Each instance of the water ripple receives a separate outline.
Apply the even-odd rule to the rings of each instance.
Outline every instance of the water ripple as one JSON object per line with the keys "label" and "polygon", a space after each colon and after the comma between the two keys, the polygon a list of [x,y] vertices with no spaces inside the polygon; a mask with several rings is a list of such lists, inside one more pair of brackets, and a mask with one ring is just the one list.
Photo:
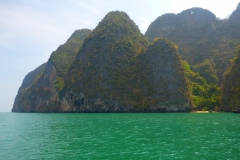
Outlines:
{"label": "water ripple", "polygon": [[3,159],[238,159],[240,156],[240,136],[239,132],[240,124],[239,125],[240,116],[228,113],[214,114],[30,114],[0,113],[0,156]]}

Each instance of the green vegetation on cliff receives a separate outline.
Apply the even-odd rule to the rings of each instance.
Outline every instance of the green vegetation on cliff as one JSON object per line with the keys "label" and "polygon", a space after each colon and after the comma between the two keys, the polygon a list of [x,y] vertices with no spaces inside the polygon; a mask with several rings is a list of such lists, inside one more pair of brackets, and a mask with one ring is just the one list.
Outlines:
{"label": "green vegetation on cliff", "polygon": [[239,45],[236,49],[236,56],[231,60],[232,64],[231,65],[225,73],[224,78],[223,86],[222,89],[221,108],[224,111],[230,111],[235,108],[238,107],[240,107],[240,47]]}
{"label": "green vegetation on cliff", "polygon": [[204,77],[207,83],[210,84],[217,84],[218,80],[216,72],[214,65],[214,62],[210,61],[212,60],[207,59],[205,60],[199,64],[195,65],[192,67],[194,71],[199,73],[202,77]]}
{"label": "green vegetation on cliff", "polygon": [[58,48],[58,49],[51,54],[50,60],[53,64],[54,65],[57,72],[57,76],[62,78],[72,63],[82,44],[85,38],[86,37],[88,36],[91,31],[92,30],[86,29],[82,29],[80,30],[76,30],[67,41],[67,42],[59,47]]}
{"label": "green vegetation on cliff", "polygon": [[192,95],[194,106],[193,110],[218,110],[219,108],[219,103],[220,95],[219,93],[220,87],[213,83],[207,83],[207,81],[197,72],[192,71],[190,66],[186,61],[182,61],[182,63],[184,67],[185,73],[187,77],[188,81],[188,84]]}
{"label": "green vegetation on cliff", "polygon": [[91,33],[91,30],[87,29],[79,29],[81,30],[76,30],[70,37],[65,44],[61,45],[56,51],[51,54],[50,60],[53,64],[55,68],[57,73],[57,77],[55,83],[56,90],[59,92],[63,89],[64,85],[64,80],[63,78],[65,74],[71,65],[74,60],[76,56],[76,55],[81,47],[85,38]]}

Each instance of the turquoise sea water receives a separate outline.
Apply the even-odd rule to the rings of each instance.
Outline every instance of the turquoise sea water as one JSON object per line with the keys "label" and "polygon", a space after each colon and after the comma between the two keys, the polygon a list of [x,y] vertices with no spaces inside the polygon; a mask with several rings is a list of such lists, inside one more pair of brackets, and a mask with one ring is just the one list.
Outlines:
{"label": "turquoise sea water", "polygon": [[102,159],[203,159],[235,159],[240,159],[240,114],[226,113],[211,113],[207,114],[181,113],[171,113],[127,114],[53,114],[25,113],[0,113],[0,159],[4,160],[13,159],[21,159],[23,160],[30,159],[91,159],[95,160]]}

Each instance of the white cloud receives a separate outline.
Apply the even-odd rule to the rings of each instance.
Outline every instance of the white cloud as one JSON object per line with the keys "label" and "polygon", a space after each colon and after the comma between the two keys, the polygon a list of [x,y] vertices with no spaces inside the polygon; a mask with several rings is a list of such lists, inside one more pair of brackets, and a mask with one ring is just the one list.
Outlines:
{"label": "white cloud", "polygon": [[139,17],[139,18],[141,21],[139,27],[140,29],[143,33],[144,34],[148,28],[150,24],[150,22],[147,18],[143,17]]}
{"label": "white cloud", "polygon": [[102,14],[104,13],[99,10],[89,5],[88,5],[85,3],[79,0],[69,0],[76,3],[80,6],[89,10],[92,12],[96,13],[97,14]]}

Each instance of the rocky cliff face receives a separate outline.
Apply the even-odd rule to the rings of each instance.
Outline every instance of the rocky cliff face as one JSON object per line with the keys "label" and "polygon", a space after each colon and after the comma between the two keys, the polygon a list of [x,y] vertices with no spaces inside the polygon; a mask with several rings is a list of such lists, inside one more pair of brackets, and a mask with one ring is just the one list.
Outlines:
{"label": "rocky cliff face", "polygon": [[52,53],[47,63],[44,64],[28,74],[25,78],[19,90],[14,103],[12,110],[14,112],[54,112],[59,111],[59,101],[58,92],[61,88],[63,84],[62,78],[70,66],[83,42],[84,38],[92,31],[87,29],[85,29],[75,31],[65,44],[60,46],[56,51]]}
{"label": "rocky cliff face", "polygon": [[[99,24],[85,39],[77,55],[68,62],[65,58],[73,53],[76,53],[74,48],[69,47],[73,42],[68,40],[67,43],[59,47],[57,51],[52,54],[41,77],[20,100],[17,95],[17,97],[12,111],[23,112],[183,112],[190,111],[191,107],[191,99],[176,45],[165,39],[159,39],[150,44],[147,40],[140,32],[135,23],[130,19],[126,13],[117,11],[108,13]],[[68,47],[68,50],[63,49]]]}
{"label": "rocky cliff face", "polygon": [[29,72],[25,77],[18,91],[18,93],[15,99],[14,104],[12,110],[14,112],[24,112],[26,111],[26,107],[22,107],[27,105],[26,97],[28,96],[30,92],[30,88],[36,84],[44,72],[46,68],[47,64],[45,63],[41,65],[33,71]]}
{"label": "rocky cliff face", "polygon": [[190,106],[192,105],[190,100],[191,95],[188,87],[186,78],[184,74],[183,68],[181,64],[181,60],[180,56],[178,52],[178,48],[175,44],[168,40],[163,38],[155,38],[153,42],[149,46],[146,52],[147,60],[150,65],[150,71],[152,75],[149,80],[154,90],[153,96],[156,101],[155,102],[159,109],[169,111],[182,111],[191,110]]}
{"label": "rocky cliff face", "polygon": [[39,79],[35,84],[30,87],[28,91],[24,93],[17,96],[12,111],[19,111],[19,108],[21,112],[43,112],[47,111],[52,112],[50,111],[55,111],[57,106],[57,102],[59,101],[58,95],[54,86],[54,84],[56,76],[56,70],[55,68],[50,61],[47,64],[45,71],[44,71]]}

